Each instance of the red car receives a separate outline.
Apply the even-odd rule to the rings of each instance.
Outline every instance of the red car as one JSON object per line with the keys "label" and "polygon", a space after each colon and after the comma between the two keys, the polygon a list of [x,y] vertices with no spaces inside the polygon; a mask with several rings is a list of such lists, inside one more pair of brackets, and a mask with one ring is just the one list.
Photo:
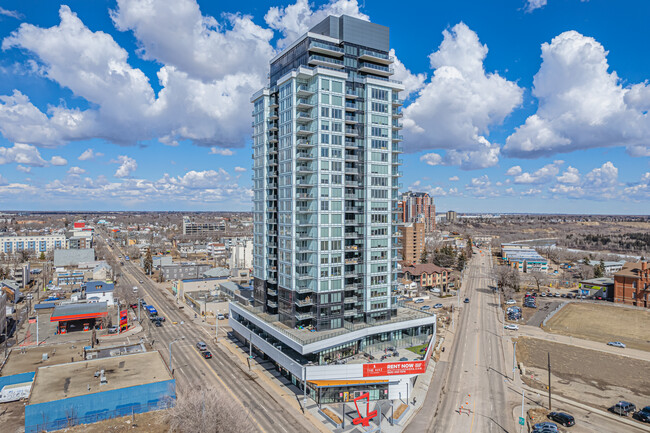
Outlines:
{"label": "red car", "polygon": [[133,310],[137,310],[138,306],[138,304],[130,304],[130,308],[135,309]]}

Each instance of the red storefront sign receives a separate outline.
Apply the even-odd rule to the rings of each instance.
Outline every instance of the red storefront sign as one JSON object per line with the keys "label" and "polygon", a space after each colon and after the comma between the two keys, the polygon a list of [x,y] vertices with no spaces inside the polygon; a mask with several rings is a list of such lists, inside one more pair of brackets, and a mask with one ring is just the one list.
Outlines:
{"label": "red storefront sign", "polygon": [[363,377],[398,375],[411,374],[421,374],[426,372],[426,361],[412,361],[408,362],[386,363],[363,364]]}
{"label": "red storefront sign", "polygon": [[120,330],[126,329],[128,326],[128,314],[127,310],[123,310],[121,311],[120,312]]}

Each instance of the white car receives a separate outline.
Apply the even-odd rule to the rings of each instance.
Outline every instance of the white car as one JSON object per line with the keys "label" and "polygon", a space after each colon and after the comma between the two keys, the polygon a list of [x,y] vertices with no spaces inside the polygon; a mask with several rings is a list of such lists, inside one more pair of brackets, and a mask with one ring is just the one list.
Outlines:
{"label": "white car", "polygon": [[508,324],[504,326],[505,329],[512,330],[519,330],[519,329],[518,325],[514,324]]}
{"label": "white car", "polygon": [[512,305],[517,303],[516,302],[514,299],[510,299],[506,301],[507,306],[508,305]]}

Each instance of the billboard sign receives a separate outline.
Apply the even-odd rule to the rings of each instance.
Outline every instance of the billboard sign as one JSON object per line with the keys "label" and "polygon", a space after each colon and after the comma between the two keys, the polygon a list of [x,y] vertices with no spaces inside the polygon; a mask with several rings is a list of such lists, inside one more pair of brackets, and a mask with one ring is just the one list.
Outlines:
{"label": "billboard sign", "polygon": [[381,363],[363,364],[363,376],[365,377],[398,375],[415,374],[421,374],[426,372],[426,367],[427,361],[420,361],[400,362],[394,363]]}

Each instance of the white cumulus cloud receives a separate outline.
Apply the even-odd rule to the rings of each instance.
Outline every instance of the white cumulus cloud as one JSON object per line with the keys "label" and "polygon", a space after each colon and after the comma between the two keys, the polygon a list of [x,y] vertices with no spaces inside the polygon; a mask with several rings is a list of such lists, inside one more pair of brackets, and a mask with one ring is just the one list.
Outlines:
{"label": "white cumulus cloud", "polygon": [[235,173],[236,172],[241,172],[239,173],[247,171],[247,169],[243,167],[237,166],[234,168]]}
{"label": "white cumulus cloud", "polygon": [[405,142],[409,151],[432,149],[447,149],[447,154],[440,162],[449,165],[459,165],[466,169],[490,167],[497,164],[500,150],[498,145],[490,142],[486,137],[491,127],[500,124],[522,101],[523,90],[516,85],[497,74],[486,72],[483,63],[488,51],[487,46],[480,43],[478,35],[462,22],[443,32],[444,38],[438,49],[429,56],[433,75],[419,92],[413,102],[404,109]]}
{"label": "white cumulus cloud", "polygon": [[546,165],[532,173],[524,172],[515,175],[514,180],[514,184],[537,184],[546,183],[550,181],[559,173],[560,167],[565,161],[558,160]]}
{"label": "white cumulus cloud", "polygon": [[132,158],[125,155],[120,155],[115,162],[120,164],[114,175],[114,176],[118,178],[122,178],[129,177],[137,168],[137,164],[136,160]]}
{"label": "white cumulus cloud", "polygon": [[92,160],[96,158],[98,158],[104,155],[104,154],[99,152],[95,152],[93,148],[87,148],[78,158],[78,159],[84,161],[88,160]]}
{"label": "white cumulus cloud", "polygon": [[6,147],[0,147],[0,165],[15,163],[21,164],[25,166],[38,167],[44,167],[48,165],[47,161],[44,160],[40,154],[39,150],[34,146],[22,143],[14,143],[13,147],[10,148]]}
{"label": "white cumulus cloud", "polygon": [[579,170],[576,168],[569,165],[562,175],[557,177],[557,182],[564,184],[569,184],[574,185],[580,183],[580,177]]}
{"label": "white cumulus cloud", "polygon": [[533,95],[539,100],[537,112],[531,116],[507,138],[503,151],[507,156],[533,158],[584,149],[624,145],[632,156],[650,155],[650,118],[647,111],[650,104],[650,93],[647,82],[624,88],[616,72],[608,72],[607,51],[595,38],[585,36],[575,31],[567,31],[553,38],[551,42],[542,44],[542,64],[534,79]]}
{"label": "white cumulus cloud", "polygon": [[54,166],[62,166],[67,165],[68,161],[64,158],[60,156],[53,156],[50,161],[50,163]]}
{"label": "white cumulus cloud", "polygon": [[75,175],[80,175],[85,173],[86,171],[86,170],[77,166],[73,166],[68,170],[68,174]]}

